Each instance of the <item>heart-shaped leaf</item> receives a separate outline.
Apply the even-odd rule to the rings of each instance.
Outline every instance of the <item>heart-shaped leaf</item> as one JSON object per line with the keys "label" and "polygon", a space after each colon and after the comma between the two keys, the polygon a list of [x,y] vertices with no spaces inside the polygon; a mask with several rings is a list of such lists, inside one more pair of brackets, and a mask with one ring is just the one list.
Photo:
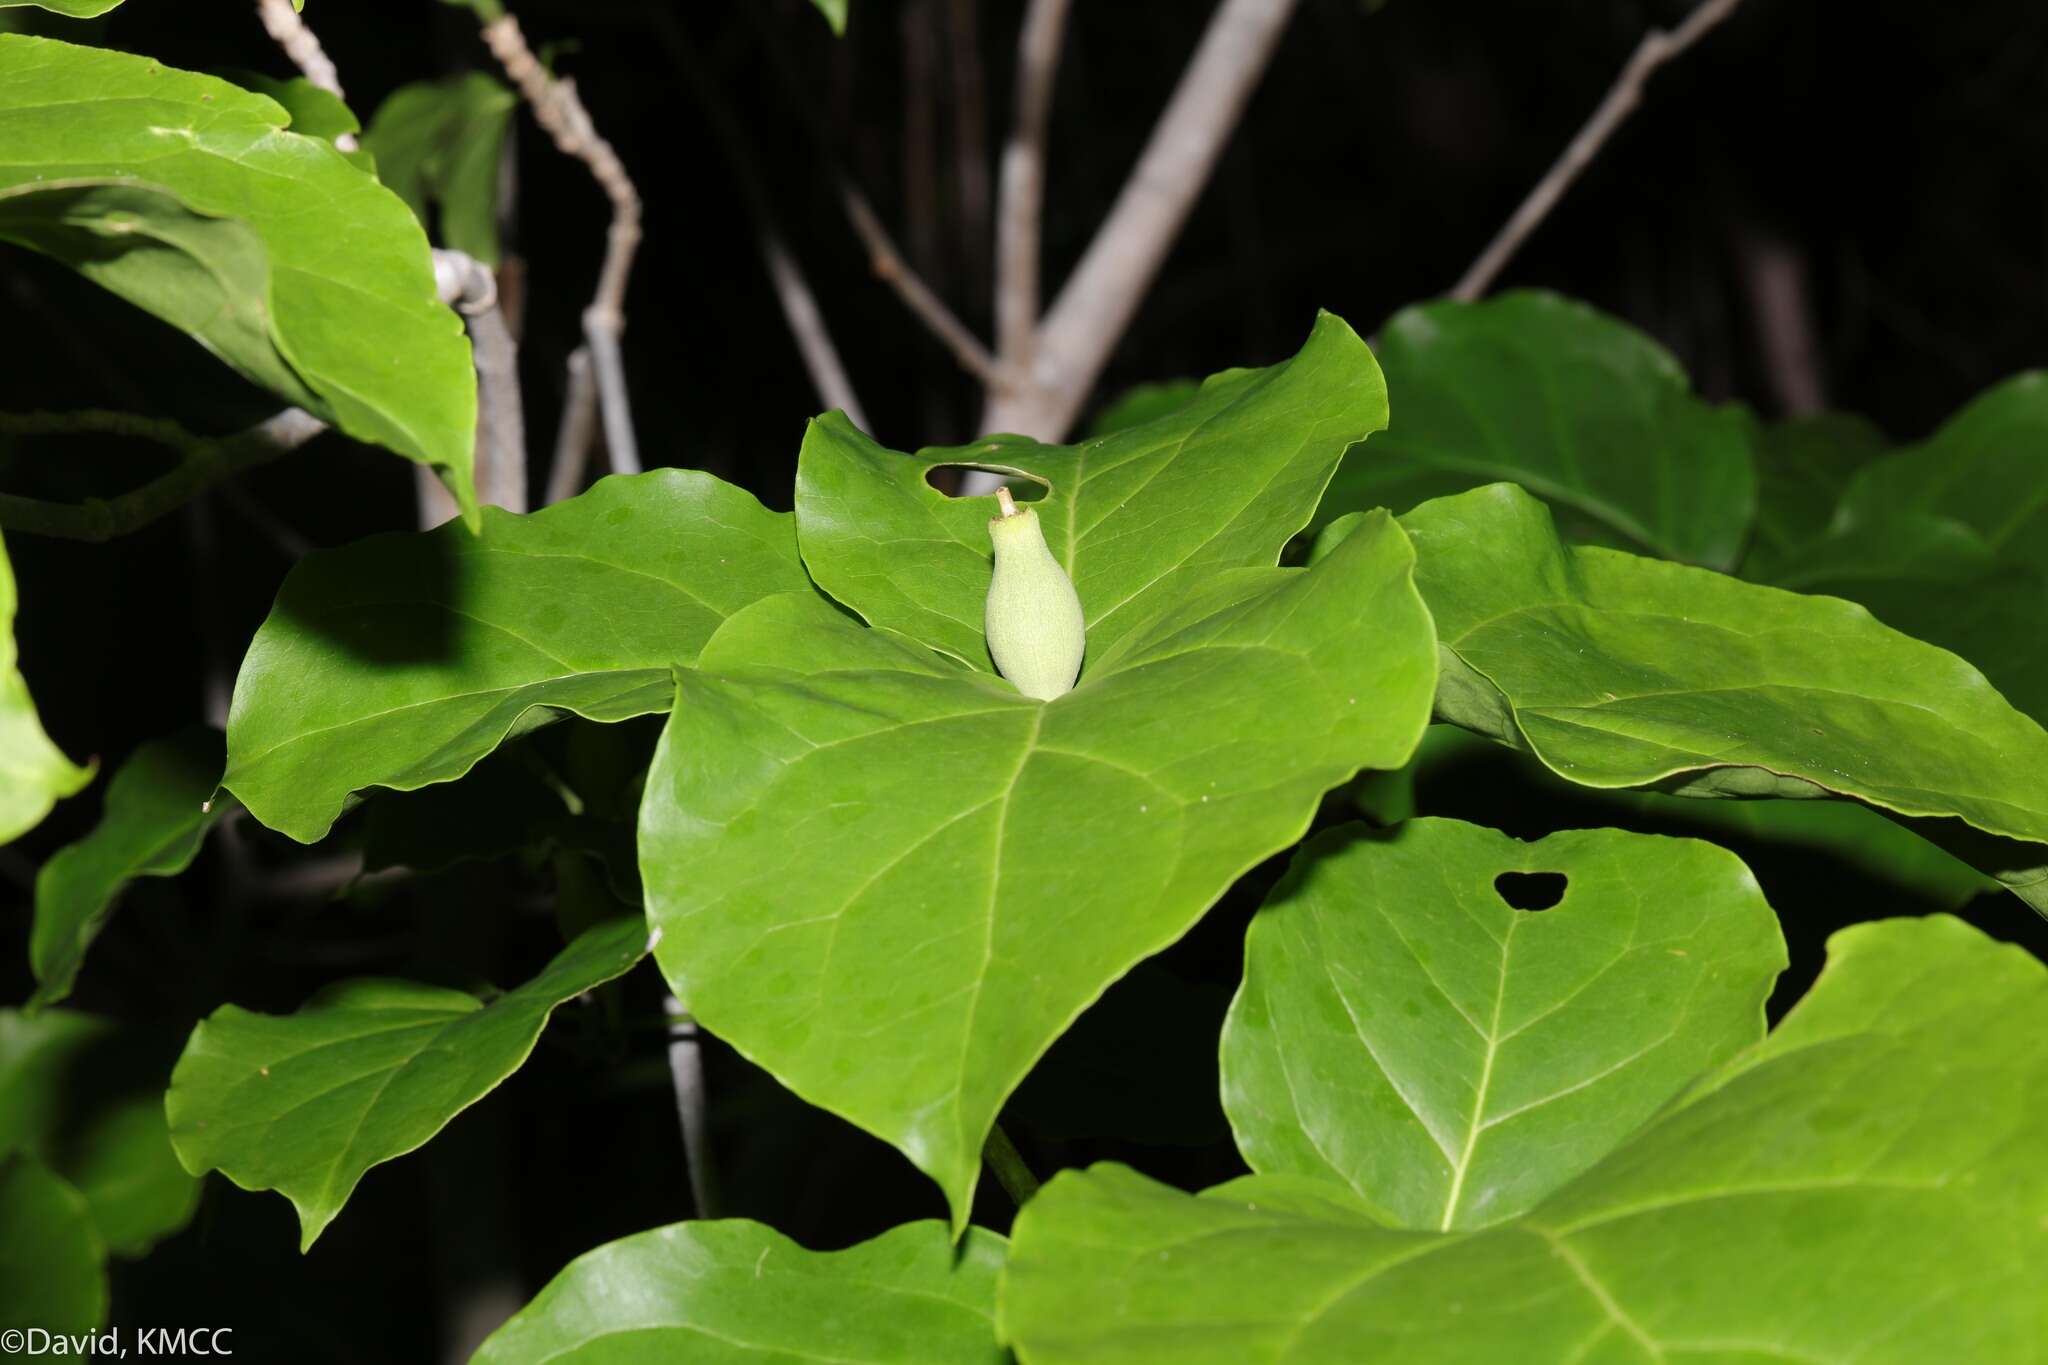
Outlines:
{"label": "heart-shaped leaf", "polygon": [[1652,785],[1699,796],[1846,796],[1917,822],[1916,830],[1949,845],[2039,908],[2048,906],[2048,805],[2037,776],[2048,769],[2048,733],[2008,704],[1975,668],[1951,654],[1888,629],[1855,604],[1759,586],[1691,567],[1560,542],[1543,505],[1514,485],[1497,485],[1422,505],[1401,520],[1418,547],[1417,580],[1437,624],[1446,663],[1437,703],[1439,717],[1533,752],[1562,777],[1597,788]]}
{"label": "heart-shaped leaf", "polygon": [[996,1234],[974,1228],[956,1249],[940,1221],[909,1223],[844,1251],[812,1253],[761,1224],[740,1220],[678,1223],[618,1240],[580,1256],[489,1339],[472,1359],[472,1365],[542,1365],[562,1361],[673,1360],[699,1365],[755,1365],[770,1360],[805,1365],[999,1365],[1009,1358],[994,1339],[996,1281],[1006,1243]]}
{"label": "heart-shaped leaf", "polygon": [[0,542],[0,845],[10,842],[42,821],[56,801],[80,791],[92,778],[92,768],[72,764],[44,732],[25,681],[18,668],[13,623],[17,605],[16,584],[4,544]]}
{"label": "heart-shaped leaf", "polygon": [[1396,408],[1388,433],[1345,459],[1317,515],[1319,525],[1352,511],[1384,506],[1402,512],[1428,499],[1502,480],[1518,482],[1552,505],[1568,538],[1608,543],[1725,569],[1736,563],[1758,498],[1750,418],[1736,407],[1714,407],[1696,398],[1676,361],[1650,338],[1579,303],[1546,292],[1511,292],[1477,303],[1442,301],[1409,308],[1387,323],[1376,346]]}
{"label": "heart-shaped leaf", "polygon": [[487,508],[480,535],[455,527],[377,537],[305,558],[293,569],[243,662],[229,719],[225,784],[266,825],[307,843],[323,837],[354,792],[373,785],[408,790],[459,777],[509,736],[561,711],[610,722],[663,710],[673,701],[672,665],[690,662],[721,621],[761,596],[805,588],[789,517],[765,511],[751,496],[702,473],[667,469],[602,481],[580,497],[526,517]]}
{"label": "heart-shaped leaf", "polygon": [[292,1201],[301,1218],[303,1251],[332,1220],[368,1168],[418,1148],[522,1065],[556,1006],[626,972],[646,954],[646,930],[640,920],[628,917],[588,930],[560,953],[537,978],[486,1003],[465,992],[394,979],[358,979],[331,986],[289,1016],[268,1016],[226,1005],[195,1028],[178,1063],[165,1104],[178,1157],[193,1174],[216,1168],[245,1190],[277,1189]]}
{"label": "heart-shaped leaf", "polygon": [[1610,1157],[1519,1219],[1481,1231],[1443,1234],[1387,1228],[1344,1186],[1289,1176],[1253,1176],[1192,1197],[1111,1165],[1058,1175],[1019,1215],[1001,1292],[1000,1328],[1028,1365],[1349,1365],[1353,1362],[1795,1360],[1822,1365],[1917,1365],[1930,1361],[2035,1361],[2048,1337],[2048,1183],[2036,1141],[2048,1111],[2048,973],[2021,949],[1995,944],[1956,920],[1939,918],[1862,924],[1836,935],[1820,982],[1768,1040],[1712,1074]]}
{"label": "heart-shaped leaf", "polygon": [[874,625],[895,630],[983,671],[993,671],[983,635],[991,556],[987,524],[995,509],[990,498],[948,498],[926,481],[941,464],[976,464],[1016,474],[1047,489],[1035,506],[1052,553],[1067,571],[1083,604],[1091,659],[1216,569],[1274,565],[1289,538],[1306,524],[1343,450],[1386,425],[1386,388],[1370,352],[1343,320],[1323,313],[1299,355],[1267,370],[1230,372],[1210,380],[1191,401],[1152,421],[1064,448],[1008,436],[907,456],[878,446],[836,413],[812,422],[800,453],[795,505],[804,562],[820,587]]}
{"label": "heart-shaped leaf", "polygon": [[0,236],[54,256],[132,302],[189,331],[247,377],[357,436],[436,468],[469,516],[476,510],[471,479],[476,390],[467,339],[457,315],[439,303],[425,236],[404,204],[322,139],[285,131],[290,116],[272,100],[209,76],[167,68],[145,57],[21,35],[0,34]]}
{"label": "heart-shaped leaf", "polygon": [[210,801],[220,781],[224,743],[218,730],[196,728],[143,745],[119,768],[108,787],[102,821],[83,839],[55,853],[38,871],[29,956],[38,984],[29,1001],[31,1009],[56,1003],[68,996],[84,957],[128,882],[136,878],[174,876],[192,864],[209,830],[237,804],[228,796]]}
{"label": "heart-shaped leaf", "polygon": [[[1240,1149],[1255,1171],[1321,1177],[1344,1184],[1396,1226],[1445,1231],[1486,1226],[1518,1215],[1603,1157],[1699,1074],[1764,1037],[1763,1002],[1787,958],[1777,922],[1746,866],[1712,844],[1601,830],[1566,830],[1530,844],[1457,820],[1415,819],[1381,835],[1349,825],[1307,843],[1248,934],[1245,979],[1223,1034],[1223,1093]],[[1515,880],[1538,874],[1557,884],[1531,883],[1553,904],[1539,911],[1511,906]]]}
{"label": "heart-shaped leaf", "polygon": [[812,593],[773,598],[734,617],[678,679],[678,698],[647,781],[640,826],[642,868],[661,969],[696,1018],[799,1094],[888,1140],[940,1183],[963,1227],[985,1137],[1004,1099],[1055,1038],[1119,975],[1179,937],[1238,875],[1300,837],[1324,792],[1363,767],[1398,766],[1419,738],[1433,684],[1433,636],[1409,578],[1410,552],[1396,525],[1381,513],[1314,570],[1238,570],[1091,663],[1075,690],[1048,704],[1025,700],[1005,681],[961,668],[886,631],[864,630]]}

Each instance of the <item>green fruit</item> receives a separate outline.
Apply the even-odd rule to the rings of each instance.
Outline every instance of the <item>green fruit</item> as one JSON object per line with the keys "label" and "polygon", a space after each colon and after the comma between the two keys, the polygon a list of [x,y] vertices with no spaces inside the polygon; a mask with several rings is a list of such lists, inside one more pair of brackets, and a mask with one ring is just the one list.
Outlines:
{"label": "green fruit", "polygon": [[996,494],[1003,512],[988,523],[994,550],[993,572],[986,604],[985,627],[989,651],[999,671],[1025,696],[1045,701],[1072,690],[1084,656],[1085,628],[1081,605],[1068,574],[1050,552],[1034,509],[1017,507],[1005,488]]}

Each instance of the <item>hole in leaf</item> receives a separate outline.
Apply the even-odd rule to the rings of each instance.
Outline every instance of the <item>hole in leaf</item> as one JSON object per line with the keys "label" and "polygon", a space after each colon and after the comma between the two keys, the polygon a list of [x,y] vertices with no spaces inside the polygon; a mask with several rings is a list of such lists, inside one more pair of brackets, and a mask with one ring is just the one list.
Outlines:
{"label": "hole in leaf", "polygon": [[1050,490],[1044,481],[1011,468],[967,463],[943,463],[931,466],[925,473],[925,482],[933,489],[949,497],[960,497],[960,484],[969,470],[982,470],[1000,476],[1011,489],[1014,500],[1021,503],[1037,502],[1047,496]]}
{"label": "hole in leaf", "polygon": [[1563,899],[1567,885],[1567,878],[1564,874],[1548,872],[1531,873],[1505,872],[1495,878],[1494,886],[1503,901],[1514,909],[1534,912],[1552,909]]}

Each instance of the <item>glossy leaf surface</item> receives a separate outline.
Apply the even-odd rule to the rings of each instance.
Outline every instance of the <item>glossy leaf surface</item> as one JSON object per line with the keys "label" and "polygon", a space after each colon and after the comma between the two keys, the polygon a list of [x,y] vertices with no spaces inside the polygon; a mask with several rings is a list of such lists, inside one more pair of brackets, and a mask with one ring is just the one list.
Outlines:
{"label": "glossy leaf surface", "polygon": [[1566,548],[1541,503],[1509,484],[1426,503],[1402,520],[1417,546],[1418,580],[1436,622],[1446,659],[1438,716],[1533,752],[1563,778],[1597,787],[1647,786],[1705,796],[1846,796],[1923,823],[1914,827],[1938,840],[1988,834],[1971,861],[2037,905],[2048,905],[2048,804],[2037,776],[2048,769],[2048,733],[2005,701],[1977,670],[1952,654],[1890,630],[1853,603],[1780,591],[1700,570],[1592,547]]}
{"label": "glossy leaf surface", "polygon": [[108,12],[120,4],[123,0],[0,0],[0,8],[19,7],[34,7],[71,18],[93,18]]}
{"label": "glossy leaf surface", "polygon": [[17,605],[16,584],[4,544],[0,542],[0,845],[12,841],[42,821],[56,801],[81,790],[92,778],[92,769],[72,764],[45,733],[18,665],[13,626]]}
{"label": "glossy leaf surface", "polygon": [[1083,604],[1090,661],[1217,569],[1274,565],[1288,539],[1306,524],[1342,451],[1386,424],[1386,387],[1367,347],[1342,320],[1324,313],[1299,354],[1265,370],[1231,372],[1208,381],[1194,400],[1153,421],[1064,448],[1001,435],[965,447],[923,450],[912,456],[884,449],[835,413],[811,423],[800,455],[795,506],[804,561],[818,585],[873,625],[895,630],[984,671],[992,669],[983,636],[991,557],[988,523],[997,506],[992,498],[950,498],[930,486],[925,476],[939,464],[975,464],[1015,474],[1048,489],[1034,505],[1053,555],[1068,572]]}
{"label": "glossy leaf surface", "polygon": [[1849,482],[1825,531],[1744,571],[1782,586],[1851,598],[1896,628],[1954,651],[1977,665],[2010,701],[2039,720],[2048,720],[2048,649],[2042,645],[2040,624],[2048,618],[2048,509],[2041,492],[2048,477],[2048,375],[2033,373],[2008,380],[1973,401],[1925,442],[1865,463]]}
{"label": "glossy leaf surface", "polygon": [[1734,567],[1757,502],[1749,418],[1735,407],[1713,407],[1694,396],[1678,363],[1649,337],[1588,307],[1544,292],[1512,292],[1479,303],[1437,302],[1408,309],[1387,323],[1376,348],[1395,407],[1388,433],[1345,459],[1318,514],[1318,525],[1345,513],[1384,505],[1401,513],[1428,499],[1503,480],[1519,483],[1551,504],[1568,539],[1596,541],[1723,569]]}
{"label": "glossy leaf surface", "polygon": [[2048,978],[2039,962],[1952,919],[1863,924],[1836,935],[1820,982],[1766,1042],[1712,1074],[1611,1156],[1520,1219],[1472,1234],[1386,1228],[1345,1187],[1286,1176],[1253,1176],[1192,1197],[1111,1165],[1058,1175],[1020,1214],[1005,1275],[1000,1324],[1026,1364],[1345,1365],[1360,1362],[1788,1360],[1830,1365],[1913,1365],[1932,1360],[2037,1362],[2048,1339],[2048,1299],[2033,1291],[2048,1270],[2048,1185],[2034,1140],[2048,1112]]}
{"label": "glossy leaf surface", "polygon": [[213,800],[223,765],[223,739],[217,730],[195,729],[142,745],[116,773],[109,785],[102,820],[88,836],[51,856],[37,874],[35,916],[28,953],[38,984],[30,999],[31,1008],[61,1002],[69,993],[87,951],[128,882],[136,878],[175,876],[191,864],[211,827],[237,806],[230,796]]}
{"label": "glossy leaf surface", "polygon": [[166,1106],[177,1156],[195,1174],[216,1168],[245,1190],[275,1189],[289,1197],[300,1214],[303,1250],[332,1221],[368,1168],[418,1148],[522,1065],[556,1006],[629,970],[646,952],[646,928],[635,916],[584,932],[534,979],[486,1003],[469,993],[394,979],[368,978],[342,982],[318,994],[292,1016],[268,1016],[226,1005],[196,1027],[173,1075]]}
{"label": "glossy leaf surface", "polygon": [[[1763,1002],[1787,958],[1776,918],[1741,860],[1711,844],[1602,830],[1565,830],[1531,844],[1464,822],[1419,818],[1384,834],[1346,825],[1309,841],[1251,926],[1245,978],[1223,1034],[1223,1094],[1240,1149],[1255,1172],[1319,1177],[1343,1184],[1395,1226],[1439,1230],[1482,1227],[1520,1214],[1603,1157],[1698,1075],[1764,1036]],[[1501,878],[1558,876],[1561,899],[1542,911],[1512,907]]]}
{"label": "glossy leaf surface", "polygon": [[1734,849],[1742,857],[1769,850],[1814,871],[1886,889],[1904,914],[1956,910],[1977,896],[2000,890],[1999,884],[1908,828],[1863,805],[1845,801],[1774,799],[1727,801],[1683,799],[1654,789],[1586,788],[1561,777],[1525,751],[1510,750],[1455,725],[1432,725],[1408,768],[1382,776],[1377,801],[1388,801],[1391,789],[1408,784],[1393,813],[1362,801],[1361,807],[1380,825],[1421,813],[1478,821],[1504,820],[1513,809],[1541,808],[1556,826],[1612,826],[1641,833],[1702,839]]}
{"label": "glossy leaf surface", "polygon": [[1410,583],[1410,550],[1382,513],[1314,570],[1237,570],[1119,646],[1063,698],[1038,704],[885,631],[864,630],[812,594],[774,598],[733,618],[678,678],[678,700],[649,776],[640,822],[642,870],[658,959],[674,990],[702,1023],[798,1093],[890,1142],[941,1184],[963,1225],[990,1122],[1028,1068],[1106,985],[1183,934],[1238,875],[1301,836],[1325,791],[1364,766],[1398,766],[1420,736],[1434,679],[1431,628]]}
{"label": "glossy leaf surface", "polygon": [[19,35],[0,37],[0,235],[54,256],[194,336],[243,374],[354,435],[435,467],[465,509],[474,512],[471,472],[476,390],[466,335],[457,316],[438,302],[424,234],[401,202],[322,139],[284,131],[289,116],[273,101],[215,78],[165,67],[144,57]]}
{"label": "glossy leaf surface", "polygon": [[757,1222],[724,1220],[678,1223],[612,1242],[578,1258],[484,1344],[472,1365],[530,1365],[671,1360],[701,1365],[807,1365],[999,1365],[1009,1357],[995,1342],[995,1293],[1005,1242],[996,1234],[972,1228],[957,1249],[940,1221],[909,1223],[844,1251],[813,1253]]}
{"label": "glossy leaf surface", "polygon": [[460,76],[405,85],[380,104],[363,139],[375,157],[378,177],[410,206],[423,225],[439,221],[438,240],[495,268],[501,249],[496,219],[501,159],[518,97],[501,83],[474,71]]}
{"label": "glossy leaf surface", "polygon": [[663,470],[602,481],[580,497],[525,517],[486,508],[480,535],[452,525],[429,532],[386,535],[309,556],[295,567],[243,661],[230,714],[225,783],[263,823],[308,843],[323,837],[355,791],[374,786],[408,790],[459,777],[510,736],[563,711],[610,722],[666,709],[673,700],[672,665],[690,662],[720,622],[758,597],[806,587],[788,516],[766,512],[752,497],[701,472]]}

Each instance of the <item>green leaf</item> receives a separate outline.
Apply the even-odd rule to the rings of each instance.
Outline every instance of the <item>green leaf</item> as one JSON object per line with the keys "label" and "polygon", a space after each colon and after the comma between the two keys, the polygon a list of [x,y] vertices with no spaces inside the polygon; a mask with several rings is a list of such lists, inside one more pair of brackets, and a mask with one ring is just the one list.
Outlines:
{"label": "green leaf", "polygon": [[1866,607],[1888,625],[1956,653],[1978,667],[2009,701],[2038,720],[2048,717],[2048,650],[2041,645],[2039,624],[2048,616],[2048,575],[1993,548],[1980,534],[1958,521],[1907,511],[1879,518],[1865,515],[1787,554],[1766,578],[1776,586],[1848,598]]}
{"label": "green leaf", "polygon": [[1539,501],[1505,483],[1428,503],[1402,519],[1418,550],[1417,580],[1437,625],[1445,659],[1438,717],[1530,751],[1563,777],[1591,787],[1657,786],[1687,796],[1844,796],[1917,821],[1915,830],[1957,851],[2039,908],[2048,908],[2048,810],[2037,776],[2048,769],[2048,733],[2005,702],[1977,670],[1953,655],[1891,630],[1852,603],[1785,592],[1701,570],[1597,548],[1566,548]]}
{"label": "green leaf", "polygon": [[[1457,820],[1414,819],[1381,836],[1354,824],[1309,841],[1251,926],[1244,981],[1223,1033],[1223,1096],[1241,1150],[1254,1171],[1325,1178],[1346,1185],[1392,1225],[1437,1230],[1483,1227],[1519,1215],[1606,1155],[1697,1075],[1764,1037],[1763,1003],[1787,956],[1774,914],[1742,861],[1712,844],[1603,830],[1566,830],[1530,844]],[[1527,873],[1560,874],[1562,899],[1541,912],[1511,907],[1497,879]]]}
{"label": "green leaf", "polygon": [[101,1245],[118,1255],[137,1256],[188,1224],[197,1208],[201,1184],[180,1166],[170,1144],[162,1099],[171,1064],[151,1030],[118,1028],[111,1020],[70,1011],[46,1011],[33,1017],[8,1009],[0,1012],[0,1156],[19,1151],[45,1163],[84,1199]]}
{"label": "green leaf", "polygon": [[964,1227],[984,1138],[1004,1099],[1057,1036],[1112,980],[1180,937],[1242,872],[1301,837],[1324,792],[1365,766],[1398,766],[1420,736],[1434,679],[1430,626],[1410,583],[1411,554],[1397,527],[1381,513],[1314,570],[1232,570],[1098,659],[1073,691],[1048,704],[1024,700],[1006,681],[960,668],[886,631],[864,630],[812,593],[770,599],[732,618],[678,680],[678,698],[648,778],[640,823],[641,860],[659,965],[699,1021],[802,1096],[889,1141],[940,1184]]}
{"label": "green leaf", "polygon": [[469,516],[476,506],[470,478],[476,389],[466,337],[457,316],[438,302],[425,237],[401,202],[321,139],[283,131],[290,116],[273,101],[211,77],[170,69],[143,57],[18,35],[0,37],[0,236],[55,256],[128,300],[188,331],[241,373],[354,435],[436,468]]}
{"label": "green leaf", "polygon": [[831,27],[835,35],[843,35],[848,18],[849,0],[812,0]]}
{"label": "green leaf", "polygon": [[367,978],[343,982],[322,991],[291,1016],[268,1016],[226,1005],[195,1028],[173,1075],[165,1105],[178,1158],[196,1175],[215,1168],[248,1191],[276,1189],[290,1199],[300,1214],[303,1250],[311,1246],[370,1167],[417,1149],[523,1065],[556,1006],[628,971],[646,952],[646,926],[635,916],[590,929],[560,953],[537,978],[486,1003],[469,993],[395,979]]}
{"label": "green leaf", "polygon": [[33,1158],[17,1155],[0,1159],[0,1320],[11,1329],[41,1328],[49,1332],[76,1333],[95,1330],[105,1318],[109,1299],[103,1248],[80,1193]]}
{"label": "green leaf", "polygon": [[[288,112],[290,131],[330,143],[362,131],[360,121],[342,98],[302,76],[279,78],[248,70],[232,69],[217,73],[240,88],[269,97]],[[367,148],[359,147],[355,151],[341,150],[342,158],[368,174],[376,175],[376,161]]]}
{"label": "green leaf", "polygon": [[1849,528],[1866,521],[1884,523],[1905,512],[1957,523],[1975,532],[1994,554],[2048,575],[2048,502],[2041,493],[2048,480],[2048,372],[2032,372],[2010,379],[1975,399],[1926,442],[1870,464],[1851,483],[1838,512],[1837,524]]}
{"label": "green leaf", "polygon": [[1340,455],[1386,423],[1386,390],[1370,353],[1344,321],[1324,313],[1298,356],[1265,370],[1234,372],[1210,381],[1194,401],[1159,420],[1069,447],[1046,446],[1013,435],[906,456],[875,444],[837,413],[812,422],[800,453],[795,505],[804,562],[820,587],[874,625],[895,630],[985,671],[993,671],[982,634],[992,554],[987,526],[996,506],[991,498],[947,498],[925,480],[941,464],[975,464],[1015,474],[1048,488],[1035,506],[1052,552],[1070,574],[1085,610],[1090,661],[1214,569],[1274,565],[1288,539],[1306,523]]}
{"label": "green leaf", "polygon": [[67,17],[85,19],[98,17],[118,6],[123,0],[0,0],[0,8],[25,7],[34,7]]}
{"label": "green leaf", "polygon": [[580,497],[526,517],[486,508],[479,535],[455,527],[375,537],[296,564],[243,662],[228,723],[226,785],[263,824],[307,843],[323,838],[353,793],[372,785],[407,790],[460,777],[509,736],[566,712],[608,722],[666,710],[673,700],[672,666],[690,662],[721,621],[759,597],[807,587],[788,516],[765,511],[752,497],[703,473],[669,469],[605,479]]}
{"label": "green leaf", "polygon": [[410,206],[423,225],[432,223],[431,212],[438,206],[441,241],[495,268],[501,256],[496,211],[503,146],[518,99],[512,91],[481,72],[405,85],[388,97],[373,116],[363,144],[374,154],[381,179]]}
{"label": "green leaf", "polygon": [[1193,379],[1177,379],[1133,386],[1100,411],[1089,431],[1089,437],[1100,437],[1167,417],[1199,396],[1203,382]]}
{"label": "green leaf", "polygon": [[1753,539],[1741,565],[1743,576],[1762,581],[1774,581],[1775,568],[1796,550],[1826,530],[1856,472],[1886,452],[1885,435],[1864,418],[1846,414],[1828,413],[1787,421],[1763,429],[1755,445],[1758,474],[1758,504]]}
{"label": "green leaf", "polygon": [[724,1220],[678,1223],[611,1242],[572,1261],[532,1302],[483,1344],[471,1365],[542,1365],[546,1362],[688,1361],[693,1365],[800,1365],[1000,1365],[1009,1358],[994,1341],[996,1281],[1006,1243],[997,1234],[974,1228],[956,1250],[940,1221],[913,1222],[843,1251],[813,1253],[757,1222]]}
{"label": "green leaf", "polygon": [[1533,809],[1552,809],[1551,803],[1581,807],[1551,821],[1561,825],[1604,824],[1646,833],[1705,839],[1735,848],[1759,847],[1795,853],[1806,865],[1827,864],[1882,885],[1920,911],[1955,910],[1981,894],[1999,891],[1999,884],[1903,825],[1866,806],[1847,801],[1766,799],[1730,801],[1684,799],[1657,791],[1582,787],[1561,777],[1527,753],[1505,749],[1480,735],[1449,725],[1432,725],[1407,769],[1382,776],[1389,788],[1407,784],[1397,814],[1373,816],[1381,825],[1420,813],[1487,819],[1506,802],[1519,801]]}
{"label": "green leaf", "polygon": [[4,544],[0,541],[0,845],[11,841],[41,822],[56,801],[77,792],[91,781],[93,769],[72,764],[45,734],[18,664],[13,625],[17,605],[16,584]]}
{"label": "green leaf", "polygon": [[1843,596],[1863,604],[1887,624],[1956,652],[1977,665],[2007,698],[2037,719],[2048,719],[2048,649],[2042,648],[2039,625],[2048,611],[2048,512],[2041,498],[2048,467],[2048,374],[2015,377],[1980,396],[1924,443],[1863,464],[1847,487],[1827,532],[1745,568],[1746,573],[1786,587]]}
{"label": "green leaf", "polygon": [[1676,361],[1648,337],[1585,306],[1542,292],[1512,292],[1478,303],[1438,302],[1407,309],[1387,324],[1376,347],[1396,409],[1388,434],[1345,459],[1316,517],[1320,526],[1347,512],[1385,506],[1402,512],[1425,500],[1505,479],[1518,482],[1551,503],[1568,538],[1620,545],[1716,568],[1732,568],[1741,550],[1757,499],[1749,417],[1737,407],[1714,407],[1696,398]]}
{"label": "green leaf", "polygon": [[1019,1214],[1001,1296],[1001,1330],[1031,1365],[1171,1362],[1175,1365],[1348,1365],[1352,1362],[1795,1360],[1827,1365],[2038,1360],[2048,1335],[2048,1186],[2036,1140],[2048,1110],[2048,980],[2040,963],[1947,917],[1862,924],[1835,936],[1820,982],[1769,1039],[1708,1078],[1611,1156],[1519,1220],[1475,1233],[1434,1234],[1381,1227],[1342,1185],[1257,1175],[1194,1198],[1110,1165],[1059,1175]]}
{"label": "green leaf", "polygon": [[195,858],[210,828],[236,806],[230,797],[212,801],[224,763],[221,733],[208,729],[193,729],[143,745],[123,764],[110,783],[101,822],[85,838],[57,852],[41,868],[36,879],[35,916],[30,942],[30,963],[39,984],[28,1002],[31,1009],[59,1002],[68,995],[86,953],[129,881],[141,876],[168,877],[184,871]]}

